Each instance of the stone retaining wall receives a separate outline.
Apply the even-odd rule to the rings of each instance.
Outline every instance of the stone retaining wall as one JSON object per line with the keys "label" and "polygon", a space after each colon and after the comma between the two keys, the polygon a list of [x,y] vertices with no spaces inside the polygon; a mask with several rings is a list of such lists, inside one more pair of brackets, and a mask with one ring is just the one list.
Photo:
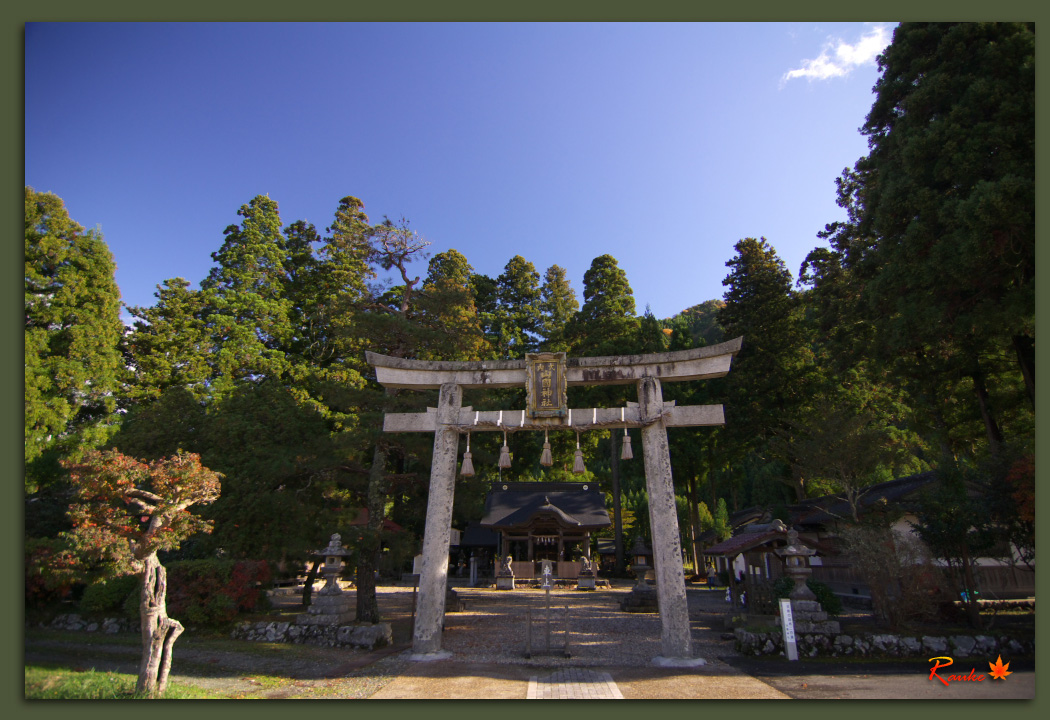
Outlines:
{"label": "stone retaining wall", "polygon": [[364,649],[372,649],[392,644],[392,629],[389,623],[332,626],[312,625],[300,625],[288,622],[244,622],[237,624],[231,634],[231,638],[259,642],[277,642],[318,645],[328,647],[348,647]]}
{"label": "stone retaining wall", "polygon": [[[890,634],[834,635],[810,634],[796,634],[799,657],[885,657],[894,658],[948,656],[959,658],[973,655],[981,657],[1034,655],[1034,640],[1022,641],[1004,636],[977,635],[933,636],[911,636]],[[735,632],[737,650],[746,655],[784,654],[782,630],[754,631],[738,628]]]}
{"label": "stone retaining wall", "polygon": [[[317,645],[329,647],[344,647],[372,649],[392,644],[392,629],[389,623],[332,626],[298,625],[288,622],[263,621],[255,622],[246,621],[237,624],[231,634],[231,638],[259,642],[280,642]],[[123,618],[106,618],[102,620],[86,619],[77,614],[63,614],[57,616],[49,623],[41,623],[39,627],[78,632],[100,632],[108,634],[140,632],[139,621]]]}
{"label": "stone retaining wall", "polygon": [[108,634],[113,634],[125,632],[139,632],[140,624],[138,620],[132,620],[125,618],[106,618],[101,620],[85,619],[78,614],[59,614],[49,623],[40,623],[40,627],[69,631],[86,632],[102,632]]}

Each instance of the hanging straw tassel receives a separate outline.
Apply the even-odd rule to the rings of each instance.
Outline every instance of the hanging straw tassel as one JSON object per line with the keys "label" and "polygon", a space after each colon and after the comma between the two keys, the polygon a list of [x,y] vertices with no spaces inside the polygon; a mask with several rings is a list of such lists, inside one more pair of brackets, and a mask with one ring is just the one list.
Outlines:
{"label": "hanging straw tassel", "polygon": [[545,437],[542,451],[540,461],[541,466],[549,467],[553,465],[553,461],[551,447],[548,438],[548,432],[546,427],[545,429]]}
{"label": "hanging straw tassel", "polygon": [[507,442],[507,435],[504,431],[504,443],[501,449],[498,465],[501,469],[511,468],[511,459]]}
{"label": "hanging straw tassel", "polygon": [[585,469],[582,451],[579,445],[579,433],[577,433],[577,447],[575,453],[573,468],[573,473],[578,474],[584,473]]}
{"label": "hanging straw tassel", "polygon": [[472,460],[469,443],[471,434],[467,433],[467,437],[466,450],[463,457],[460,474],[465,477],[471,477],[475,475]]}
{"label": "hanging straw tassel", "polygon": [[631,438],[625,427],[624,432],[624,437],[622,442],[621,455],[621,460],[626,460],[633,459],[633,454],[631,442]]}

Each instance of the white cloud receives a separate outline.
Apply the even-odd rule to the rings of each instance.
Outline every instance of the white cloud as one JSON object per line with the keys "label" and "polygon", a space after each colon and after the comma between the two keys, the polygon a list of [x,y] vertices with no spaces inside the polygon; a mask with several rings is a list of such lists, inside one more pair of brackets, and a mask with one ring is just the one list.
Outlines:
{"label": "white cloud", "polygon": [[781,79],[781,86],[788,81],[797,78],[805,78],[809,81],[847,76],[855,67],[874,63],[876,58],[891,41],[892,34],[890,25],[875,25],[853,45],[840,38],[830,38],[818,57],[801,61],[801,67],[788,71]]}

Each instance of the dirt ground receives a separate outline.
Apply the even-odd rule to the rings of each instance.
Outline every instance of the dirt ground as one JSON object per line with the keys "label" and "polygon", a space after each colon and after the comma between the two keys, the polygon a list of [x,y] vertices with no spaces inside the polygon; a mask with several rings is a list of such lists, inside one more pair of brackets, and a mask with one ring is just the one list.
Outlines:
{"label": "dirt ground", "polygon": [[[362,699],[367,698],[474,698],[525,699],[529,679],[560,666],[598,666],[609,672],[626,699],[723,699],[740,698],[851,699],[1029,699],[1035,697],[1034,660],[1010,659],[1012,675],[1003,680],[945,685],[929,679],[929,663],[922,660],[890,662],[844,662],[746,658],[738,655],[721,622],[726,611],[720,593],[689,591],[695,653],[709,660],[708,665],[692,670],[654,668],[643,659],[658,653],[658,615],[628,624],[645,630],[646,637],[621,636],[618,630],[567,660],[548,658],[517,659],[519,640],[507,626],[506,602],[541,605],[542,591],[528,591],[514,595],[468,590],[460,591],[467,605],[464,613],[448,613],[444,645],[455,654],[450,660],[430,663],[410,662],[412,588],[387,586],[380,589],[380,609],[394,629],[394,645],[373,652],[272,643],[251,643],[204,635],[189,628],[176,644],[170,681],[197,686],[220,698]],[[33,628],[25,631],[25,664],[53,663],[64,667],[137,673],[139,653],[136,637],[115,638],[84,633],[71,642],[69,634]],[[578,608],[612,606],[626,588],[564,596]],[[624,613],[591,611],[591,622],[619,623]],[[291,611],[298,599],[278,599],[274,612]],[[961,664],[985,672],[982,659]]]}

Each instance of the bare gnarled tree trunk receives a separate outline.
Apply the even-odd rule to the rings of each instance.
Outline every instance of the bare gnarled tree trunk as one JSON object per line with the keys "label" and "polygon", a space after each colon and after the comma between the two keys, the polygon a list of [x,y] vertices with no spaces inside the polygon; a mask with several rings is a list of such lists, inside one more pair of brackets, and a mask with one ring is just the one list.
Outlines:
{"label": "bare gnarled tree trunk", "polygon": [[140,614],[143,649],[136,691],[140,694],[158,698],[165,691],[172,658],[172,646],[184,629],[181,623],[168,617],[166,611],[166,571],[154,552],[144,558],[143,581],[140,603]]}

